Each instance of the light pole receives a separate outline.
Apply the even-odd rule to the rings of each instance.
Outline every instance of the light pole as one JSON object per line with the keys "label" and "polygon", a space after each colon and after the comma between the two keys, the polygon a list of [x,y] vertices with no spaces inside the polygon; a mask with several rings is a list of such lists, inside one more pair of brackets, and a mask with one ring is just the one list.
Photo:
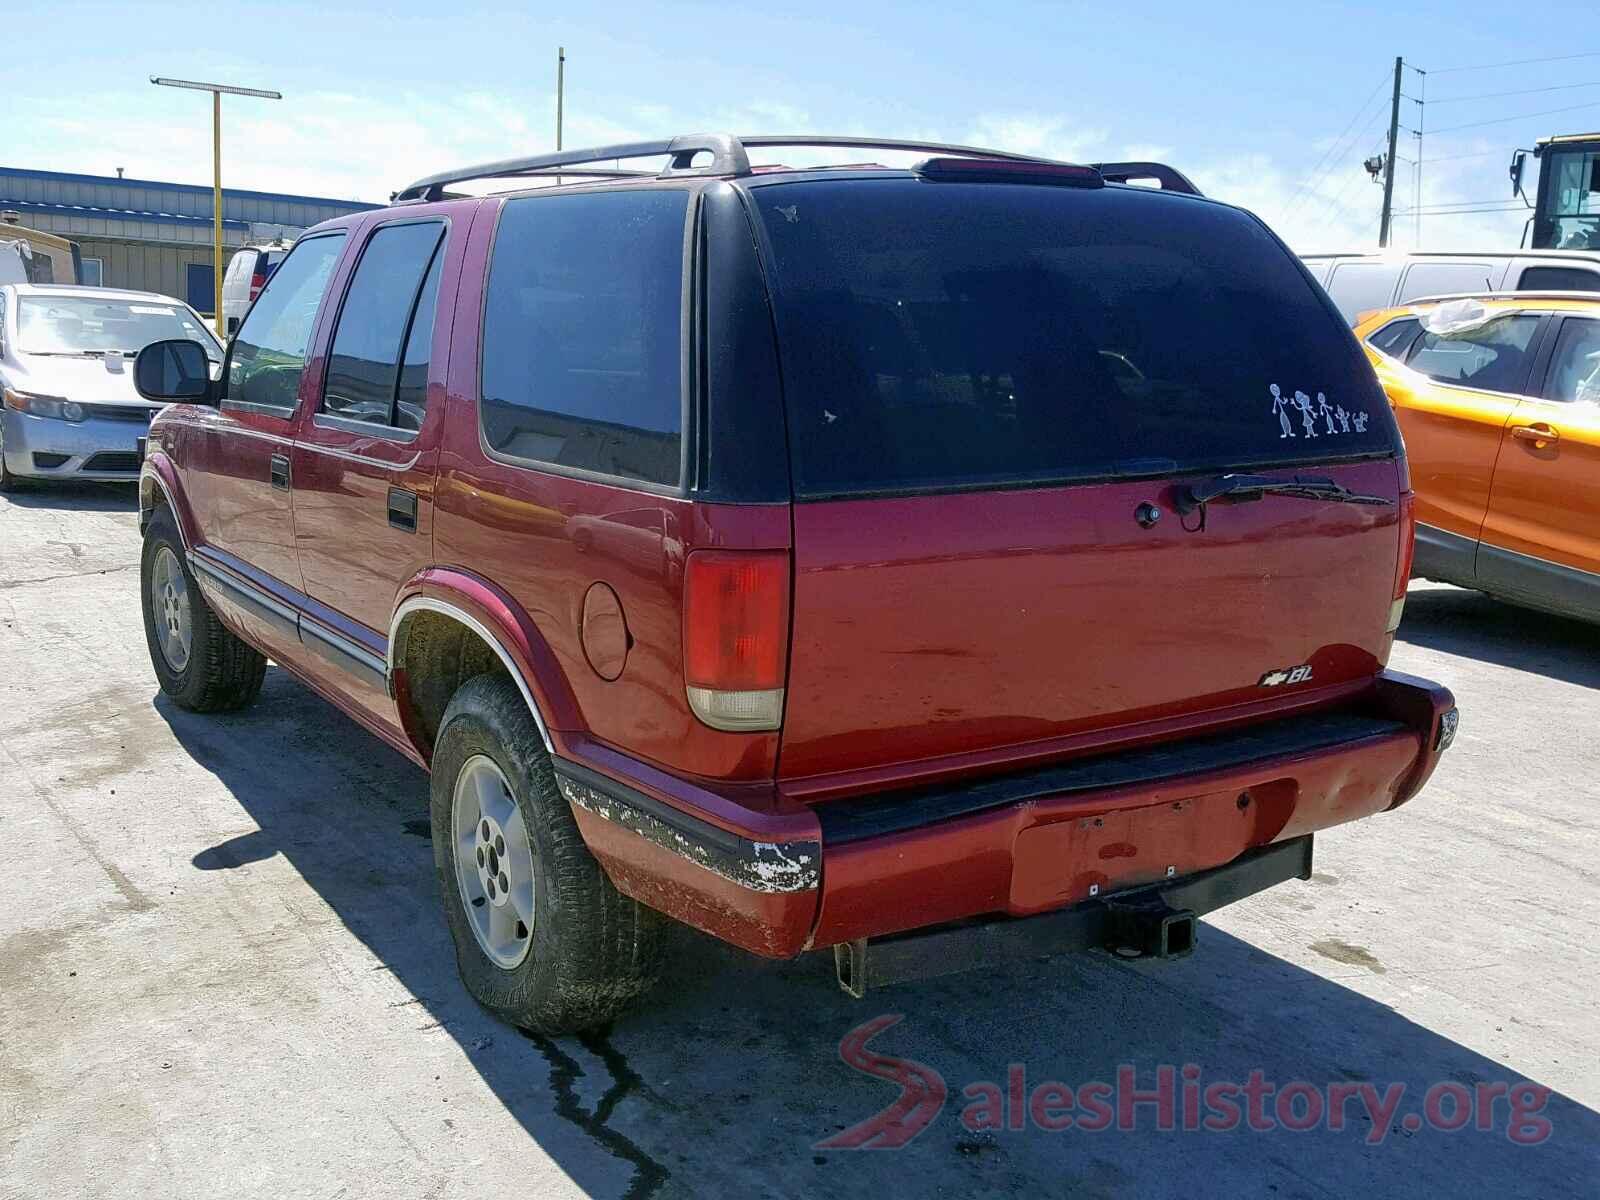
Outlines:
{"label": "light pole", "polygon": [[281,92],[151,76],[151,84],[211,92],[213,100],[213,156],[214,162],[213,213],[214,323],[219,338],[226,339],[222,306],[222,291],[223,287],[222,192],[220,163],[221,143],[220,125],[221,119],[221,97],[223,93],[267,99],[282,99]]}

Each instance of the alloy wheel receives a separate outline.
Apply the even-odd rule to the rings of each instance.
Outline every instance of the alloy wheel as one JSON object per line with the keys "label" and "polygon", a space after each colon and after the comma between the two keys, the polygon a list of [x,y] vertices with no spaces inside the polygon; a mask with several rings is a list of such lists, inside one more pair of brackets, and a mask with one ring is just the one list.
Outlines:
{"label": "alloy wheel", "polygon": [[463,764],[453,789],[451,830],[453,859],[463,907],[480,947],[496,966],[509,970],[519,966],[529,953],[534,915],[534,884],[532,851],[522,813],[499,766],[486,755],[474,755]]}

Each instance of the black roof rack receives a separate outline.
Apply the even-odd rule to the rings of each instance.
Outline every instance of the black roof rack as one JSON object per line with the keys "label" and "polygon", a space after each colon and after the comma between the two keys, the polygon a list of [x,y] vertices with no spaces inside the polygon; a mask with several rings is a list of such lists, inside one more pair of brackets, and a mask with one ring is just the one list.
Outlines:
{"label": "black roof rack", "polygon": [[[763,135],[736,137],[726,134],[696,134],[664,140],[620,144],[497,161],[435,174],[414,182],[391,197],[397,202],[445,199],[447,186],[477,179],[547,177],[566,174],[586,178],[715,176],[742,176],[752,173],[747,148],[802,146],[926,152],[1027,162],[1053,162],[1038,156],[980,147],[913,140],[827,135]],[[1157,180],[1163,189],[1200,194],[1182,174],[1160,163],[1095,163],[1109,183],[1148,178]],[[668,157],[668,165],[659,173],[621,168],[621,159]],[[619,162],[614,169],[578,169],[610,160]],[[710,154],[708,162],[695,162],[703,154]]]}
{"label": "black roof rack", "polygon": [[1165,164],[1149,161],[1131,161],[1127,162],[1108,162],[1091,164],[1099,171],[1107,183],[1128,183],[1138,180],[1155,180],[1161,189],[1199,196],[1203,193],[1182,173]]}

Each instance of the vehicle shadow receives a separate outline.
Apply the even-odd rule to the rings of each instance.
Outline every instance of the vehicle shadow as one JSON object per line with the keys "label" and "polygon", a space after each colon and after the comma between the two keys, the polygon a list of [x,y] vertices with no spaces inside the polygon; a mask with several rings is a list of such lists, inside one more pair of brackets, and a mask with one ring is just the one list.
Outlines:
{"label": "vehicle shadow", "polygon": [[85,512],[102,512],[137,511],[139,491],[136,483],[103,483],[85,482],[63,483],[36,483],[25,485],[5,494],[5,500],[19,508]]}
{"label": "vehicle shadow", "polygon": [[[1425,1089],[1440,1082],[1471,1087],[1509,1079],[1505,1067],[1351,990],[1205,925],[1197,953],[1174,964],[1125,963],[1098,953],[887,989],[856,1003],[839,992],[823,954],[781,964],[759,961],[686,929],[673,935],[665,981],[644,1007],[606,1032],[568,1039],[520,1035],[477,1007],[461,987],[435,894],[423,773],[274,668],[256,707],[228,718],[194,716],[158,697],[155,706],[189,754],[228,788],[258,830],[192,854],[197,870],[227,870],[280,854],[416,1000],[417,1038],[449,1036],[528,1136],[585,1192],[602,1196],[898,1194],[912,1178],[924,1194],[1430,1194],[1571,1194],[1600,1169],[1600,1117],[1571,1099],[1552,1093],[1539,1112],[1554,1130],[1543,1146],[1523,1147],[1506,1139],[1506,1101],[1500,1101],[1494,1132],[1395,1129],[1376,1145],[1356,1103],[1342,1132],[1165,1132],[1148,1102],[1130,1131],[1048,1133],[1022,1125],[975,1133],[961,1122],[967,1085],[985,1080],[1008,1092],[1008,1064],[1021,1064],[1028,1081],[1113,1082],[1122,1063],[1137,1069],[1140,1088],[1153,1089],[1158,1064],[1200,1064],[1206,1081],[1246,1081],[1255,1070],[1274,1083],[1407,1085],[1395,1117],[1422,1112]],[[895,1154],[816,1147],[896,1100],[896,1059],[881,1059],[870,1076],[840,1062],[840,1038],[866,1021],[893,1013],[904,1018],[879,1034],[870,1049],[930,1068],[949,1093],[923,1133]],[[295,762],[293,785],[283,779],[282,762]]]}
{"label": "vehicle shadow", "polygon": [[1507,604],[1478,592],[1449,587],[1413,587],[1407,597],[1404,615],[1396,640],[1438,651],[1532,672],[1591,688],[1600,688],[1600,625]]}

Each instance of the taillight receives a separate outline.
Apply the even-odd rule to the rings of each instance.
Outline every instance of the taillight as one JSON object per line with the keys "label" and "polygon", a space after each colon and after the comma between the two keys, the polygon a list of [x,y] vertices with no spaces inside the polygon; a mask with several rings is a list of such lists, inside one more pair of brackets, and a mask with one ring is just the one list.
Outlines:
{"label": "taillight", "polygon": [[252,303],[259,294],[266,281],[267,276],[265,272],[258,271],[252,275],[249,292],[249,298]]}
{"label": "taillight", "polygon": [[1415,553],[1415,493],[1409,490],[1402,491],[1399,498],[1399,549],[1396,572],[1387,632],[1392,635],[1400,625]]}
{"label": "taillight", "polygon": [[789,600],[789,556],[787,552],[697,551],[688,556],[685,574],[684,615],[684,654],[686,693],[691,709],[702,722],[716,729],[743,731],[778,729],[781,724],[788,648]]}

